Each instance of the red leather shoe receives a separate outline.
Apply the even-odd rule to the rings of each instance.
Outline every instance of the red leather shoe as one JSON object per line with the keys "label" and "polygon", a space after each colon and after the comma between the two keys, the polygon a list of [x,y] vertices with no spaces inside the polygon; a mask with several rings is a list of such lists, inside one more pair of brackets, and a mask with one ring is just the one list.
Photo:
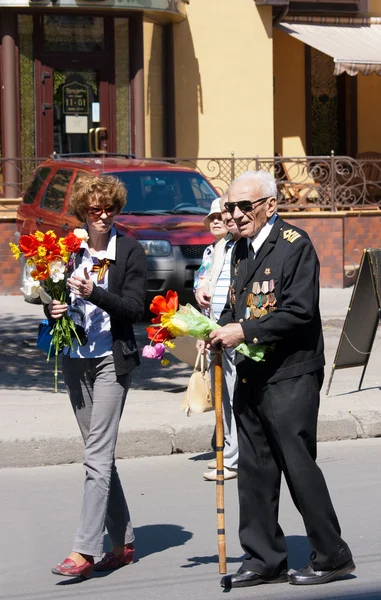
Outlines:
{"label": "red leather shoe", "polygon": [[59,564],[51,570],[53,574],[74,577],[78,577],[89,578],[93,572],[94,566],[94,562],[93,558],[78,566],[72,559],[66,558],[63,562]]}
{"label": "red leather shoe", "polygon": [[134,557],[134,546],[125,547],[122,555],[117,557],[111,552],[107,552],[104,556],[99,562],[95,564],[94,569],[97,571],[103,571],[114,570],[126,565],[133,563]]}

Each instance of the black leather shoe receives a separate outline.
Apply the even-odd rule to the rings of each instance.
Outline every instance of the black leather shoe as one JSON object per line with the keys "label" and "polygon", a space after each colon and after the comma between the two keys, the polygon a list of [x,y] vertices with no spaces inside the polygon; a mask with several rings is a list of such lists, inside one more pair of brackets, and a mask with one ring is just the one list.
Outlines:
{"label": "black leather shoe", "polygon": [[245,570],[242,566],[234,575],[227,575],[222,578],[220,583],[222,587],[229,589],[239,587],[256,586],[254,585],[277,583],[283,583],[288,581],[287,576],[287,572],[284,570],[277,576],[273,578],[268,578],[249,570]]}
{"label": "black leather shoe", "polygon": [[331,570],[319,571],[315,571],[309,564],[297,571],[288,575],[288,580],[290,584],[297,585],[312,585],[328,583],[335,580],[343,577],[353,572],[356,568],[352,559],[342,565]]}

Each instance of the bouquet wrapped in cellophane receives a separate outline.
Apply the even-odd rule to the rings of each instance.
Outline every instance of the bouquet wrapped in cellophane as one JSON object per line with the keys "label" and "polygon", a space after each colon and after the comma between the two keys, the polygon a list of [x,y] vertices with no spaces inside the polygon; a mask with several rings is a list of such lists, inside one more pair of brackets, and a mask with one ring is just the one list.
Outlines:
{"label": "bouquet wrapped in cellophane", "polygon": [[[69,270],[73,268],[75,255],[79,252],[82,242],[88,240],[88,233],[83,229],[76,229],[73,233],[69,233],[64,237],[58,237],[54,231],[50,230],[45,233],[38,231],[32,234],[20,236],[19,244],[9,243],[11,250],[17,260],[22,254],[26,260],[26,279],[21,290],[27,299],[34,299],[40,297],[43,303],[48,304],[54,299],[62,303],[66,302],[67,292],[67,279]],[[55,352],[55,369],[54,374],[56,392],[58,388],[58,355],[65,346],[73,347],[72,338],[76,338],[81,346],[81,340],[78,335],[77,328],[71,317],[66,313],[53,323],[50,330],[51,338],[47,359],[49,360],[52,348]]]}
{"label": "bouquet wrapped in cellophane", "polygon": [[[179,305],[177,292],[169,290],[165,296],[155,296],[150,306],[150,310],[157,316],[152,319],[153,326],[147,327],[148,337],[151,341],[151,345],[145,346],[143,350],[143,356],[149,358],[156,358],[162,360],[162,364],[169,364],[163,357],[165,350],[165,346],[174,347],[172,340],[181,336],[190,336],[202,340],[207,340],[211,332],[220,327],[219,325],[201,313],[190,304],[186,304],[185,306]],[[242,341],[234,350],[257,362],[264,361],[264,357],[267,347],[263,345],[250,346]]]}

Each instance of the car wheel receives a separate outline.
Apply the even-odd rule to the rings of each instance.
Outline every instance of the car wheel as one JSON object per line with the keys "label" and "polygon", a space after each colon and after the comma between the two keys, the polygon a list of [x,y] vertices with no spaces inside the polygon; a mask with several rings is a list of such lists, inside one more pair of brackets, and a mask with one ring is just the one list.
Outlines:
{"label": "car wheel", "polygon": [[[26,283],[27,277],[27,262],[24,256],[22,255],[21,255],[19,260],[20,264],[20,287],[24,287]],[[24,300],[29,303],[34,304],[42,304],[40,297],[36,298],[26,298],[24,295]]]}

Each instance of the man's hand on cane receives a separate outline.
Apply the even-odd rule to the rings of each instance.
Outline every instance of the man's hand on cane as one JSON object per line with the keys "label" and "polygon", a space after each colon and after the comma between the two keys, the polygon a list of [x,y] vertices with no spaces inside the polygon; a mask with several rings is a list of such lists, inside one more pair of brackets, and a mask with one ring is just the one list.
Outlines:
{"label": "man's hand on cane", "polygon": [[237,323],[230,323],[222,327],[211,332],[209,337],[210,341],[211,349],[218,347],[219,345],[223,348],[234,348],[241,343],[245,339],[243,330],[241,324]]}

